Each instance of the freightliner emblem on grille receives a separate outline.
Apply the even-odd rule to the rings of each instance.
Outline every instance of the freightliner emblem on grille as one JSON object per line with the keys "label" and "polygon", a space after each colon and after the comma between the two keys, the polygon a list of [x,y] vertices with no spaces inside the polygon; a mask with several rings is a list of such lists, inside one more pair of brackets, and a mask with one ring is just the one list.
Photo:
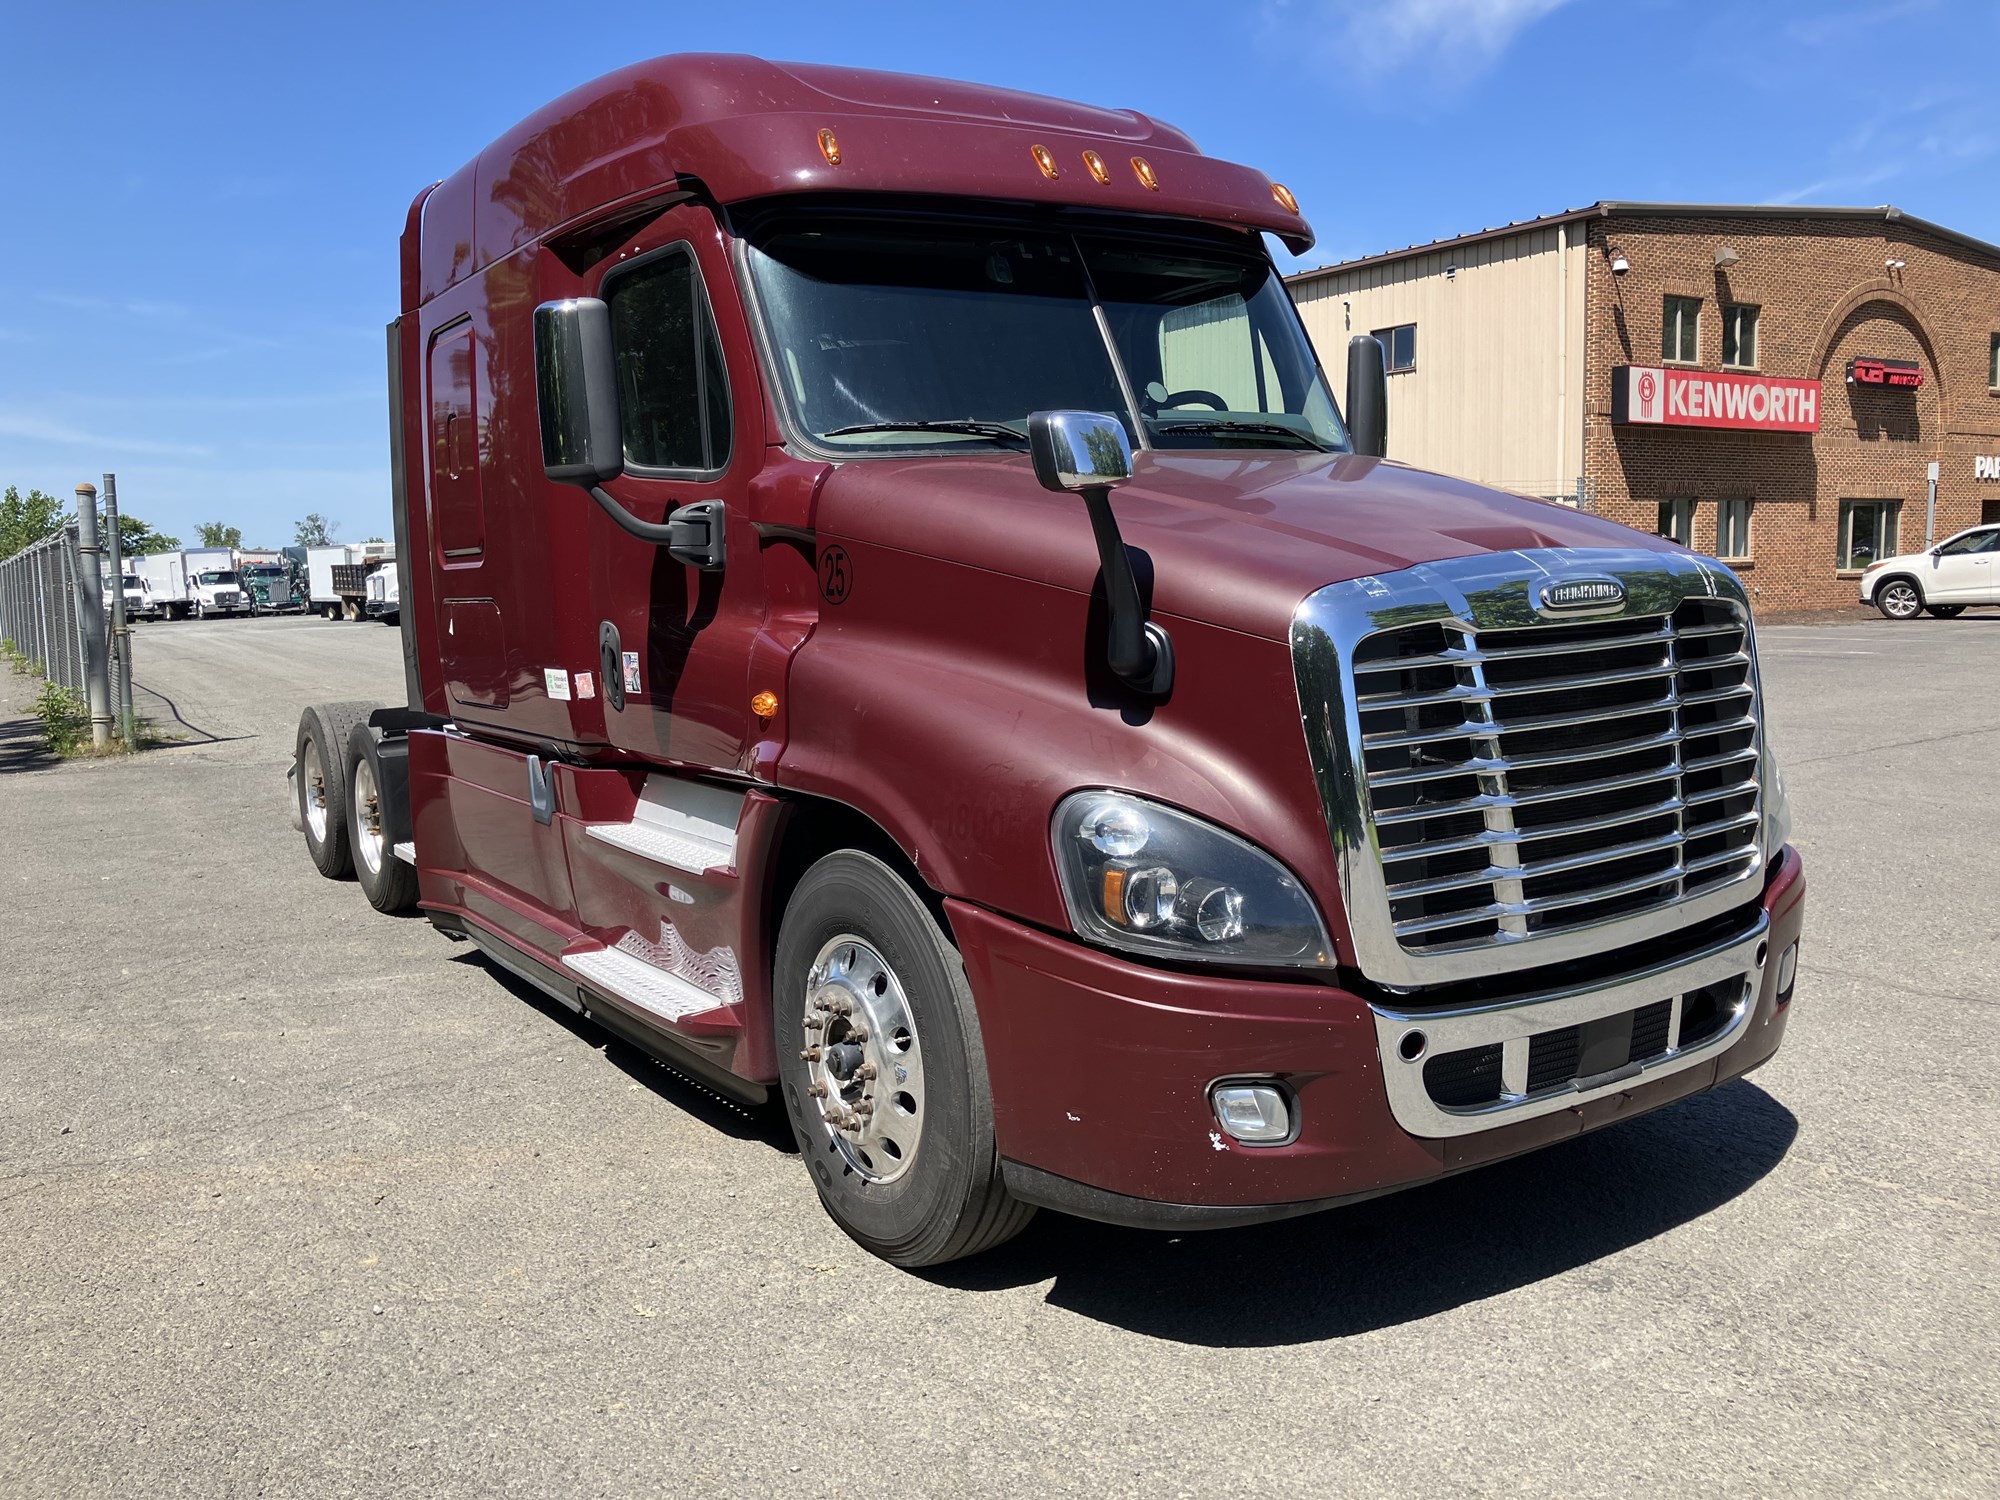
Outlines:
{"label": "freightliner emblem on grille", "polygon": [[1554,581],[1543,584],[1538,592],[1540,609],[1552,612],[1566,612],[1622,606],[1626,599],[1626,589],[1620,581],[1608,578],[1589,578]]}

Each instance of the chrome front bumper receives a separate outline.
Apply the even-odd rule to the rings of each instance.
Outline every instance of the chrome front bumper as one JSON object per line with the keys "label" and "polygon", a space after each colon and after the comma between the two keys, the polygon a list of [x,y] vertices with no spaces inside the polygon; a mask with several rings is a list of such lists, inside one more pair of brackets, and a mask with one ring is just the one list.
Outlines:
{"label": "chrome front bumper", "polygon": [[[1571,1108],[1689,1068],[1725,1050],[1742,1035],[1754,1008],[1768,961],[1769,914],[1761,912],[1753,929],[1702,953],[1639,974],[1522,1001],[1449,1010],[1400,1009],[1372,1005],[1388,1101],[1397,1124],[1414,1136],[1433,1138],[1461,1136]],[[1534,1037],[1669,1001],[1673,1002],[1664,1051],[1599,1073],[1530,1091],[1529,1057]],[[1425,1063],[1444,1055],[1497,1045],[1501,1051],[1499,1097],[1491,1103],[1457,1107],[1436,1102],[1425,1079]],[[1687,1046],[1680,1045],[1683,996],[1737,979],[1734,1001],[1717,1028]]]}

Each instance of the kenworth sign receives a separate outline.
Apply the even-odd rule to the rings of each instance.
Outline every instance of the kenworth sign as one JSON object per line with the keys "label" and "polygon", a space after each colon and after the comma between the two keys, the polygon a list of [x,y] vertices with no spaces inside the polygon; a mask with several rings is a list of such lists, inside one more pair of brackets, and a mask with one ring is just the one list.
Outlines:
{"label": "kenworth sign", "polygon": [[1616,367],[1613,372],[1613,423],[1805,433],[1817,431],[1820,388],[1818,381],[1654,367]]}

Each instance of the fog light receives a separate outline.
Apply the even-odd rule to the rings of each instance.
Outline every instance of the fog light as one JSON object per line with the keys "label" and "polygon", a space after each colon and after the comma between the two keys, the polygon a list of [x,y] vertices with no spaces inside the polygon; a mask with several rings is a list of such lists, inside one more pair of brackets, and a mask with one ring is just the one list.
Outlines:
{"label": "fog light", "polygon": [[1211,1090],[1211,1100],[1215,1115],[1223,1131],[1238,1142],[1246,1144],[1280,1144],[1292,1137],[1291,1112],[1284,1090],[1270,1083],[1219,1083]]}
{"label": "fog light", "polygon": [[1790,1002],[1795,984],[1798,945],[1795,941],[1783,953],[1778,962],[1776,1004],[1782,1006]]}

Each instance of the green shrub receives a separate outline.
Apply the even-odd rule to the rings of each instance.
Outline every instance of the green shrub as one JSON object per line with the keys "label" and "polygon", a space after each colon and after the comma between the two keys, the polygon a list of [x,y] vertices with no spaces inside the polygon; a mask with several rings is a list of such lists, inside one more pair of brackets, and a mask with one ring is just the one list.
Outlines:
{"label": "green shrub", "polygon": [[41,724],[43,738],[50,752],[59,756],[71,755],[80,748],[89,731],[89,712],[85,700],[75,691],[52,682],[45,682],[35,702],[33,712]]}

